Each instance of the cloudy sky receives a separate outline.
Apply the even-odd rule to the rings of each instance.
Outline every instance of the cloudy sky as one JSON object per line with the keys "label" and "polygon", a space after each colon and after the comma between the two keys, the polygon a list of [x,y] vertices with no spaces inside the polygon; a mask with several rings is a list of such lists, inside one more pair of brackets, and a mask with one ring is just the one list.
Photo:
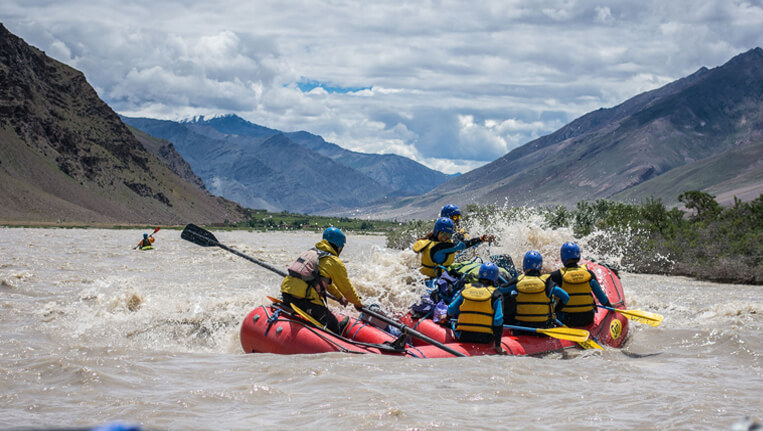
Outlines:
{"label": "cloudy sky", "polygon": [[642,92],[656,88],[705,67],[717,67],[736,55],[763,44],[763,0],[655,0],[623,1],[601,0],[363,1],[351,0],[277,1],[215,0],[2,0],[0,21],[12,32],[56,59],[82,71],[104,100],[120,114],[172,120],[231,113],[261,125],[286,131],[306,130],[349,149],[366,152],[400,154],[447,173],[464,172],[484,164],[597,108],[614,106]]}

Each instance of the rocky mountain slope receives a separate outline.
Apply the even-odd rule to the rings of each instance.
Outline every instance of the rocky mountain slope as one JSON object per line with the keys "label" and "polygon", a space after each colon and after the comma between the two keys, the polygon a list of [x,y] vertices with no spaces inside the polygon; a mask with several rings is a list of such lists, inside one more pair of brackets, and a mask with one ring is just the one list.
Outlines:
{"label": "rocky mountain slope", "polygon": [[[99,98],[82,73],[48,57],[11,33],[0,23],[0,190],[0,222],[21,223],[27,222],[177,224],[189,222],[210,223],[241,219],[245,212],[240,206],[211,195],[199,187],[186,181],[173,172],[155,156],[147,151],[113,111]],[[172,158],[171,148],[165,148],[168,157]]]}
{"label": "rocky mountain slope", "polygon": [[652,195],[669,204],[675,203],[679,193],[689,190],[702,190],[717,195],[723,204],[733,201],[734,195],[746,201],[758,197],[763,190],[763,49],[755,48],[712,70],[704,68],[689,76],[652,91],[641,94],[615,107],[590,112],[555,132],[524,145],[491,163],[460,176],[415,199],[399,200],[367,210],[370,215],[391,218],[431,218],[442,205],[449,203],[464,205],[468,203],[548,206],[553,205],[574,205],[577,201],[602,198],[636,202]]}
{"label": "rocky mountain slope", "polygon": [[182,122],[123,117],[123,121],[138,129],[171,142],[202,179],[210,191],[240,203],[246,207],[312,213],[331,213],[366,205],[383,198],[416,195],[430,190],[452,177],[400,156],[368,154],[349,151],[307,132],[286,133],[254,124],[234,115],[228,115],[209,119],[201,117]]}

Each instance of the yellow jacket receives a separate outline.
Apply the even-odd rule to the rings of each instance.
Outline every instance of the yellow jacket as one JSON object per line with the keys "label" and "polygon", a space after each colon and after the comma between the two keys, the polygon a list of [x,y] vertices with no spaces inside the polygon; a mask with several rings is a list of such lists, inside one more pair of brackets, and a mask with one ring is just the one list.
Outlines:
{"label": "yellow jacket", "polygon": [[[339,258],[331,245],[326,240],[322,240],[314,245],[319,250],[328,252],[331,254],[320,259],[318,265],[321,277],[330,279],[327,289],[328,292],[338,299],[344,297],[352,304],[358,306],[362,305],[361,301],[357,292],[349,279],[344,263]],[[281,292],[289,294],[297,298],[306,298],[311,302],[320,305],[324,305],[324,301],[320,297],[315,289],[311,287],[304,281],[298,278],[290,276],[286,276],[283,280],[281,286]]]}
{"label": "yellow jacket", "polygon": [[[420,272],[424,275],[431,278],[439,276],[442,271],[434,261],[434,254],[439,250],[453,247],[453,244],[449,242],[441,242],[430,239],[420,239],[413,244],[413,252],[421,254],[421,265]],[[441,265],[447,268],[454,263],[455,252],[447,254],[446,260]]]}

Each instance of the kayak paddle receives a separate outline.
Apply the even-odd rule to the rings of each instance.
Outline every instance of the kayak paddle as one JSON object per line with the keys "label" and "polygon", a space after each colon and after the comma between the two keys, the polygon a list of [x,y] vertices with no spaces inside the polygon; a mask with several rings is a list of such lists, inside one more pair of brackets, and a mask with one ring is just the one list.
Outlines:
{"label": "kayak paddle", "polygon": [[[188,224],[181,233],[181,238],[204,247],[211,247],[216,246],[237,255],[285,277],[287,273],[273,266],[224,245],[219,242],[212,233],[204,229],[193,224]],[[455,356],[465,357],[466,355],[424,335],[401,323],[361,306],[360,310],[387,323],[396,327],[404,333],[413,336],[431,344]],[[329,297],[338,302],[340,301],[329,294]],[[322,325],[317,326],[322,327]]]}
{"label": "kayak paddle", "polygon": [[[156,227],[152,233],[148,236],[149,238],[151,237],[160,230],[160,227]],[[136,249],[141,246],[142,242],[138,244],[138,245],[133,248]]]}
{"label": "kayak paddle", "polygon": [[655,313],[647,312],[639,310],[625,310],[599,305],[597,304],[598,307],[623,314],[626,318],[651,326],[655,327],[659,326],[662,322],[663,316]]}

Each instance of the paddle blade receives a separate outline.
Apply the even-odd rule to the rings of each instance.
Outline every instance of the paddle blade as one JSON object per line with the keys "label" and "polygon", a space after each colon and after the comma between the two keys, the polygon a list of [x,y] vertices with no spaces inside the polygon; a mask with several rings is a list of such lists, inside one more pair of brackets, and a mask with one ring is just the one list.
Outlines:
{"label": "paddle blade", "polygon": [[298,314],[306,320],[319,328],[324,329],[326,329],[325,325],[322,325],[321,323],[294,304],[291,304],[291,308]]}
{"label": "paddle blade", "polygon": [[632,320],[655,327],[659,326],[662,322],[663,316],[655,313],[647,312],[639,310],[625,310],[615,309],[615,311],[625,315],[628,319]]}
{"label": "paddle blade", "polygon": [[151,236],[157,233],[160,229],[160,227],[156,227],[155,229],[150,236]]}
{"label": "paddle blade", "polygon": [[282,302],[281,300],[270,296],[267,296],[268,299],[271,300],[272,303],[277,304],[281,304]]}
{"label": "paddle blade", "polygon": [[[597,342],[592,339],[590,339],[583,342],[578,342],[579,346],[585,349],[591,349],[604,350]],[[565,328],[569,328],[568,326],[564,325],[561,321],[557,320],[556,319],[556,323],[561,327]]]}
{"label": "paddle blade", "polygon": [[593,349],[604,350],[603,347],[591,339],[588,340],[583,342],[579,342],[578,344],[585,349]]}
{"label": "paddle blade", "polygon": [[219,246],[220,244],[212,233],[204,229],[193,224],[188,224],[181,233],[181,238],[188,241],[204,247]]}
{"label": "paddle blade", "polygon": [[537,332],[547,335],[554,338],[572,341],[579,343],[583,343],[589,340],[590,334],[587,330],[579,329],[575,328],[561,327],[559,328],[537,329]]}

